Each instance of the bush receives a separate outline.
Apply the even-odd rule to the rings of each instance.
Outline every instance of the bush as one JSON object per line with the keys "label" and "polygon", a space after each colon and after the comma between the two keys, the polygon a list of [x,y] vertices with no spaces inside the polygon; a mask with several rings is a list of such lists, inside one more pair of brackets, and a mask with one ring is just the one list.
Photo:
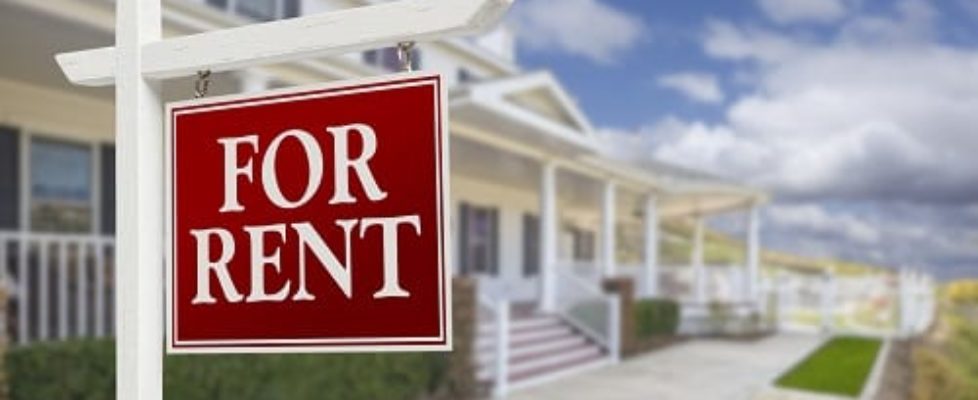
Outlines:
{"label": "bush", "polygon": [[973,400],[978,399],[978,385],[969,381],[967,374],[955,365],[952,360],[937,350],[924,347],[918,347],[913,350],[914,370],[912,399],[917,400],[939,399],[946,400]]}
{"label": "bush", "polygon": [[[165,399],[193,400],[350,399],[417,399],[429,396],[437,390],[447,372],[447,355],[436,353],[382,353],[384,354],[219,355],[171,356],[165,357],[164,394]],[[86,340],[69,342],[47,343],[13,349],[8,356],[7,363],[12,399],[90,400],[114,398],[114,342],[110,340]]]}
{"label": "bush", "polygon": [[676,334],[679,323],[679,306],[677,302],[667,299],[645,299],[636,301],[635,306],[635,319],[636,335],[638,339],[645,339],[660,336],[670,336]]}

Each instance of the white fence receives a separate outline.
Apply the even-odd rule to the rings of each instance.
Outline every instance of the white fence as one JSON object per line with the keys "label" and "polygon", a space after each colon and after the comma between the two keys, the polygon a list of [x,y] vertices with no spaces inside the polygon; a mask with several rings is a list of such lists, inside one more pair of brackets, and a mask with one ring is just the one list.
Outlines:
{"label": "white fence", "polygon": [[99,337],[114,334],[114,281],[115,253],[114,238],[106,236],[12,232],[0,232],[0,276],[9,293],[6,327],[13,342],[20,345],[38,341],[94,336]]}

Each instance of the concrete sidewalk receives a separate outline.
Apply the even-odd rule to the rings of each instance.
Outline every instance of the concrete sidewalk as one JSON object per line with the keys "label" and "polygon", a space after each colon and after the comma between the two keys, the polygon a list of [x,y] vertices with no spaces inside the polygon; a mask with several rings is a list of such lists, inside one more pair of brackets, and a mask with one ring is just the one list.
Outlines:
{"label": "concrete sidewalk", "polygon": [[740,342],[720,340],[695,340],[625,361],[618,365],[557,380],[513,393],[509,398],[515,400],[588,399],[615,400],[677,400],[750,399],[780,374],[822,343],[823,337],[808,335],[783,334],[752,342]]}

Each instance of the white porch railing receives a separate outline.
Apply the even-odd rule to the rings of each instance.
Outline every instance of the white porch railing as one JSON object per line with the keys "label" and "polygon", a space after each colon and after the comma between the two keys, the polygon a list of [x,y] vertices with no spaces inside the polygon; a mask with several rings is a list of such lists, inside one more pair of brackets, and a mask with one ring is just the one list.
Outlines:
{"label": "white porch railing", "polygon": [[558,268],[557,275],[557,311],[565,320],[607,350],[612,360],[616,363],[620,357],[620,296],[605,293],[600,286],[595,284],[591,281],[581,278],[568,268]]}
{"label": "white porch railing", "polygon": [[[509,374],[510,314],[510,302],[504,295],[494,299],[480,292],[477,297],[480,310],[493,321],[493,348],[492,393],[495,398],[505,396],[508,391]],[[474,340],[479,339],[477,334]]]}
{"label": "white porch railing", "polygon": [[110,335],[114,334],[114,286],[112,269],[114,265],[114,241],[113,237],[79,234],[56,234],[0,231],[0,278],[9,292],[7,328],[13,343],[21,345],[36,341]]}

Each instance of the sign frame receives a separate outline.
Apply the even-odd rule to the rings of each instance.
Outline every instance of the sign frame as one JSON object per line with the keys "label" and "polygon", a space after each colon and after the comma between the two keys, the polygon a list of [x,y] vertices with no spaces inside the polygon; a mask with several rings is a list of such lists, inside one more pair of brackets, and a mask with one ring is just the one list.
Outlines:
{"label": "sign frame", "polygon": [[[164,178],[164,264],[165,352],[172,355],[193,354],[355,353],[386,352],[445,352],[453,350],[453,326],[451,249],[449,237],[451,224],[450,171],[448,120],[448,96],[441,73],[423,72],[401,72],[378,76],[335,81],[243,94],[233,94],[170,102],[165,105],[163,138]],[[408,337],[404,338],[278,339],[227,340],[223,343],[203,344],[180,344],[175,337],[176,328],[175,275],[177,252],[175,245],[175,199],[177,188],[174,180],[175,156],[175,117],[188,107],[213,106],[203,108],[209,110],[224,106],[240,106],[257,103],[332,97],[409,86],[429,85],[435,85],[435,127],[436,181],[438,251],[440,335],[436,338],[439,343],[424,343],[433,337]]]}

